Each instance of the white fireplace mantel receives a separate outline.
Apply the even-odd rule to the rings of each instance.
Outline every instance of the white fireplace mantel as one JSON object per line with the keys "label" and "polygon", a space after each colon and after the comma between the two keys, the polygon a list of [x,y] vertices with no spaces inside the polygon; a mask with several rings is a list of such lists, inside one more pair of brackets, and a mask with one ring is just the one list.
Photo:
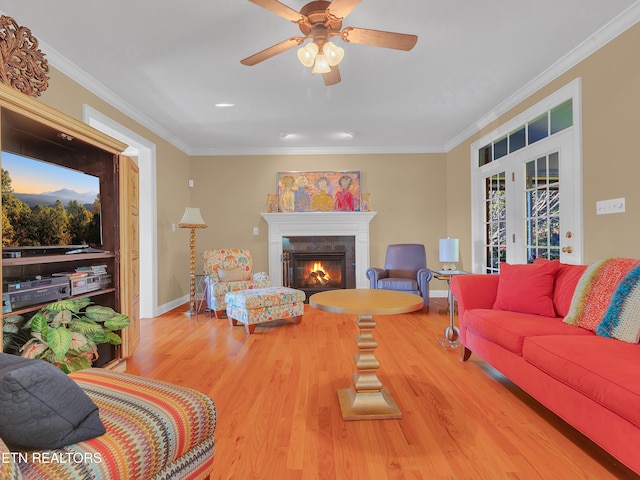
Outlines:
{"label": "white fireplace mantel", "polygon": [[282,285],[282,269],[283,237],[296,236],[355,236],[356,288],[368,288],[366,272],[370,262],[369,235],[369,224],[377,212],[294,212],[286,213],[261,213],[262,216],[268,224],[268,236],[269,274],[274,285]]}

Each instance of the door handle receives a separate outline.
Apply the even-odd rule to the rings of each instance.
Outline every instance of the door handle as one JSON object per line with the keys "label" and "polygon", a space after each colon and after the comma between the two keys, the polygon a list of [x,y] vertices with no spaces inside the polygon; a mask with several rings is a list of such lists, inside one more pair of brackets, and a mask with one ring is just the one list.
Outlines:
{"label": "door handle", "polygon": [[566,246],[568,247],[563,247],[562,250],[563,253],[567,253],[571,254],[573,250],[572,246]]}

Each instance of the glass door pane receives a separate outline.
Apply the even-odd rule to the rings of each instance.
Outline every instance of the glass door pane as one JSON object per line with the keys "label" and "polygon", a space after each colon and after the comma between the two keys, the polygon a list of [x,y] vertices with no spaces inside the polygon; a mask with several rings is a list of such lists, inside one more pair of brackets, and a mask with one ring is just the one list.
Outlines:
{"label": "glass door pane", "polygon": [[485,241],[486,269],[485,273],[499,273],[499,263],[506,260],[506,227],[507,211],[505,181],[505,171],[490,176],[485,179],[486,186],[485,191]]}
{"label": "glass door pane", "polygon": [[555,152],[527,162],[525,166],[526,175],[525,196],[525,222],[527,262],[531,263],[537,258],[560,259],[560,201],[559,154]]}

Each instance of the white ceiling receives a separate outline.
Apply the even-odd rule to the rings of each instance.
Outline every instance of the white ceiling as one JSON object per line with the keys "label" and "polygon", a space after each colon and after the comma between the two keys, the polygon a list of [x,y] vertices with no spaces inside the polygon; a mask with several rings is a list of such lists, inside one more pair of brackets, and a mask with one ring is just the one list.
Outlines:
{"label": "white ceiling", "polygon": [[[295,48],[252,67],[241,65],[239,60],[300,33],[296,25],[246,0],[193,0],[182,2],[163,0],[0,0],[0,11],[33,31],[50,63],[190,155],[322,153],[444,152],[450,149],[495,116],[576,63],[640,19],[640,0],[541,0],[522,2],[511,0],[363,0],[344,21],[342,25],[414,34],[419,36],[415,49],[406,52],[334,41],[346,50],[340,68],[342,83],[328,87],[298,62]],[[298,11],[306,0],[282,0],[287,5]],[[220,101],[236,104],[230,108],[215,108]]]}

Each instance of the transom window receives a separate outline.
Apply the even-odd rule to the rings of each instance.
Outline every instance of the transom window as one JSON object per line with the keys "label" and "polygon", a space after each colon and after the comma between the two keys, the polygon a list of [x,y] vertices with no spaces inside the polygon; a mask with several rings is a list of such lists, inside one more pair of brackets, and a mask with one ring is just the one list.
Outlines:
{"label": "transom window", "polygon": [[508,134],[480,148],[478,152],[478,166],[481,167],[489,163],[537,142],[551,135],[553,135],[573,125],[573,109],[572,98],[553,108],[527,122],[513,130]]}

